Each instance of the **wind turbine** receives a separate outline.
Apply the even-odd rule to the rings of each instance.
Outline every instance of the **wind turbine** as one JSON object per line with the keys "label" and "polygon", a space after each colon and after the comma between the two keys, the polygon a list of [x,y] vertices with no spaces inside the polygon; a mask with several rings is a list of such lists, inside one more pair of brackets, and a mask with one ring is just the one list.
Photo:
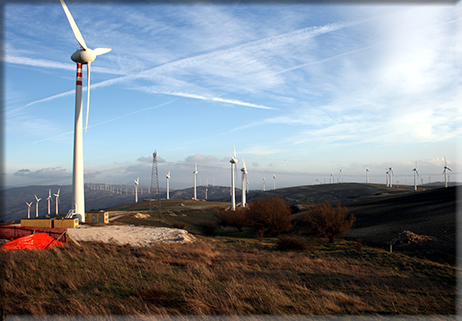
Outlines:
{"label": "wind turbine", "polygon": [[332,173],[331,172],[331,176],[330,181],[332,185],[334,182],[334,178]]}
{"label": "wind turbine", "polygon": [[138,180],[134,180],[135,186],[135,203],[139,202],[138,201],[138,190],[139,178],[136,179]]}
{"label": "wind turbine", "polygon": [[389,175],[390,179],[389,177],[389,184],[391,188],[393,186],[392,179],[393,173],[393,169],[391,166],[388,170]]}
{"label": "wind turbine", "polygon": [[447,171],[453,171],[447,166],[447,162],[445,157],[444,159],[445,163],[444,169],[442,174],[444,174],[445,182],[445,186],[447,189],[448,185],[448,178]]}
{"label": "wind turbine", "polygon": [[343,171],[344,170],[340,169],[340,182],[343,183]]}
{"label": "wind turbine", "polygon": [[230,161],[231,165],[231,210],[235,211],[235,167],[238,161],[236,157],[236,150],[234,146],[234,155],[231,159]]}
{"label": "wind turbine", "polygon": [[273,190],[277,189],[276,188],[276,176],[277,175],[273,174]]}
{"label": "wind turbine", "polygon": [[197,198],[196,189],[196,179],[197,181],[196,177],[198,173],[197,168],[197,164],[195,164],[195,169],[193,173],[194,179],[194,200],[198,199]]}
{"label": "wind turbine", "polygon": [[244,159],[243,160],[243,168],[241,168],[242,176],[242,207],[245,207],[246,203],[246,177],[247,171]]}
{"label": "wind turbine", "polygon": [[59,188],[56,194],[52,194],[56,197],[56,215],[58,215],[58,210],[59,196],[60,190]]}
{"label": "wind turbine", "polygon": [[389,172],[387,168],[386,171],[386,186],[389,187]]}
{"label": "wind turbine", "polygon": [[49,189],[49,195],[47,199],[46,199],[48,202],[48,215],[50,215],[50,202],[52,197],[51,196],[51,189]]}
{"label": "wind turbine", "polygon": [[370,169],[366,168],[366,184],[369,184],[369,170]]}
{"label": "wind turbine", "polygon": [[169,199],[169,184],[170,174],[170,170],[166,175],[166,190],[167,188],[166,195],[166,199]]}
{"label": "wind turbine", "polygon": [[97,48],[93,50],[88,48],[67,6],[63,0],[60,0],[63,8],[75,37],[81,48],[80,48],[72,54],[71,58],[77,65],[76,85],[75,114],[74,139],[73,175],[73,188],[74,214],[79,215],[82,222],[85,222],[85,208],[84,185],[83,147],[83,137],[82,96],[82,64],[87,64],[87,96],[86,125],[85,130],[87,130],[89,110],[90,86],[90,66],[97,56],[111,51],[111,48]]}
{"label": "wind turbine", "polygon": [[36,217],[38,217],[38,204],[41,199],[42,198],[39,198],[35,195],[34,194],[36,201]]}
{"label": "wind turbine", "polygon": [[30,208],[33,202],[27,203],[28,202],[24,202],[27,204],[28,208],[28,220],[30,217]]}
{"label": "wind turbine", "polygon": [[411,171],[414,171],[414,189],[416,192],[417,188],[417,178],[419,175],[417,169],[417,163],[416,161],[416,165],[415,168]]}
{"label": "wind turbine", "polygon": [[266,179],[264,176],[263,181],[263,191],[265,191],[265,183]]}

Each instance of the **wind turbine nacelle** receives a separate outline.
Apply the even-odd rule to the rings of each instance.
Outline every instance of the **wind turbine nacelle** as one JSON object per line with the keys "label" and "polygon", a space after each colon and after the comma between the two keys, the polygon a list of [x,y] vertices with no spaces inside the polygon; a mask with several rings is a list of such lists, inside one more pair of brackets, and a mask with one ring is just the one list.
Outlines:
{"label": "wind turbine nacelle", "polygon": [[92,62],[95,60],[96,56],[96,54],[92,51],[94,50],[89,49],[85,50],[81,49],[79,50],[78,50],[72,54],[71,58],[74,62],[83,64],[87,64]]}

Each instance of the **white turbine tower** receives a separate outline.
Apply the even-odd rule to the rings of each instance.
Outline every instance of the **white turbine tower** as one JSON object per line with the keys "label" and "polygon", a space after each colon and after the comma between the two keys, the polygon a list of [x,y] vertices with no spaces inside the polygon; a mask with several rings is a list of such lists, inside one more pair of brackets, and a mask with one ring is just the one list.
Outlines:
{"label": "white turbine tower", "polygon": [[273,174],[273,190],[277,189],[276,188],[276,176],[277,175]]}
{"label": "white turbine tower", "polygon": [[38,217],[38,211],[39,213],[38,204],[41,199],[42,198],[39,198],[35,195],[34,194],[36,201],[36,217]]}
{"label": "white turbine tower", "polygon": [[48,215],[50,215],[50,203],[52,198],[51,195],[51,189],[49,189],[49,195],[47,199],[46,199],[48,202]]}
{"label": "white turbine tower", "polygon": [[71,58],[77,65],[75,111],[74,142],[73,175],[73,188],[74,214],[79,215],[82,222],[85,222],[85,208],[84,185],[83,147],[83,133],[82,88],[82,64],[87,64],[87,98],[86,121],[86,129],[88,124],[90,89],[90,66],[97,56],[111,51],[111,48],[97,48],[93,50],[88,48],[71,14],[64,1],[60,0],[63,8],[75,37],[81,48],[72,54]]}
{"label": "white turbine tower", "polygon": [[56,197],[56,214],[57,216],[59,212],[58,211],[59,196],[60,190],[59,188],[56,194],[52,194]]}
{"label": "white turbine tower", "polygon": [[246,203],[246,178],[247,170],[244,159],[242,159],[243,163],[243,168],[241,168],[242,176],[242,207],[245,207]]}
{"label": "white turbine tower", "polygon": [[343,183],[343,171],[344,170],[340,169],[340,183]]}
{"label": "white turbine tower", "polygon": [[170,170],[166,175],[166,199],[169,199],[169,186],[170,174]]}
{"label": "white turbine tower", "polygon": [[332,173],[331,174],[330,183],[333,184],[334,182],[334,177]]}
{"label": "white turbine tower", "polygon": [[446,189],[448,186],[448,176],[447,171],[453,171],[447,166],[447,162],[445,157],[444,159],[445,163],[444,169],[442,174],[444,174],[445,184]]}
{"label": "white turbine tower", "polygon": [[195,169],[193,173],[194,180],[193,184],[194,182],[194,200],[198,199],[197,198],[196,187],[196,182],[197,178],[196,177],[198,173],[197,168],[197,164],[195,164]]}
{"label": "white turbine tower", "polygon": [[393,168],[391,167],[387,170],[389,170],[389,178],[390,176],[389,181],[389,186],[392,187],[393,185],[392,180],[393,172]]}
{"label": "white turbine tower", "polygon": [[414,190],[417,191],[417,177],[419,176],[417,168],[417,163],[416,161],[416,165],[415,168],[411,171],[414,171]]}
{"label": "white turbine tower", "polygon": [[231,165],[231,210],[235,211],[235,167],[238,161],[236,157],[236,150],[234,146],[234,155],[231,159],[230,161]]}
{"label": "white turbine tower", "polygon": [[265,191],[265,183],[266,179],[264,176],[263,181],[263,191]]}
{"label": "white turbine tower", "polygon": [[366,168],[366,184],[369,184],[369,170],[370,169]]}
{"label": "white turbine tower", "polygon": [[24,202],[27,204],[28,208],[28,218],[30,218],[30,208],[33,202],[27,203],[28,202]]}
{"label": "white turbine tower", "polygon": [[386,171],[386,186],[389,187],[389,172],[387,168]]}
{"label": "white turbine tower", "polygon": [[139,178],[136,179],[138,180],[134,180],[135,186],[135,203],[138,203],[138,190]]}

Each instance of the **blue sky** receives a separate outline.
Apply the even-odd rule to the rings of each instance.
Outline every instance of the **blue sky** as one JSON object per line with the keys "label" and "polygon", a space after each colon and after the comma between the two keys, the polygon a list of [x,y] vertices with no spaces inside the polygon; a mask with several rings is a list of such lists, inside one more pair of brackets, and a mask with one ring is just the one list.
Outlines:
{"label": "blue sky", "polygon": [[[88,46],[113,48],[111,52],[98,57],[92,65],[90,114],[88,132],[84,134],[85,182],[131,184],[139,176],[141,185],[150,186],[152,152],[157,151],[161,187],[165,184],[165,174],[171,170],[170,188],[192,187],[194,164],[198,166],[198,184],[230,185],[230,159],[236,146],[239,170],[245,159],[251,189],[260,189],[265,176],[267,188],[272,186],[275,173],[277,187],[312,184],[315,179],[328,183],[332,173],[336,182],[342,169],[344,182],[365,182],[365,169],[369,168],[371,182],[384,183],[386,168],[393,166],[395,182],[412,184],[415,162],[423,181],[443,181],[444,156],[452,170],[450,181],[460,180],[460,155],[462,84],[462,5],[315,5],[249,4],[212,5],[80,4],[68,1],[68,6]],[[78,46],[59,1],[55,3],[5,4],[4,14],[4,183],[9,186],[37,184],[71,184],[75,93],[75,63],[69,59]]]}

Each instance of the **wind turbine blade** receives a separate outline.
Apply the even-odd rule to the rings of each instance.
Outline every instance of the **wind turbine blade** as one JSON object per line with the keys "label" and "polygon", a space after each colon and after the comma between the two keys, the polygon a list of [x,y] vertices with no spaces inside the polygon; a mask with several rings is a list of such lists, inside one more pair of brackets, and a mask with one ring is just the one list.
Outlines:
{"label": "wind turbine blade", "polygon": [[67,6],[63,0],[60,0],[61,3],[68,20],[70,24],[72,30],[76,39],[81,46],[81,47],[85,49],[85,50],[88,49],[82,35],[81,34]]}
{"label": "wind turbine blade", "polygon": [[111,51],[113,49],[109,48],[95,48],[97,49],[93,49],[93,52],[96,56],[104,54]]}
{"label": "wind turbine blade", "polygon": [[85,132],[87,132],[88,123],[89,115],[89,110],[90,92],[90,68],[91,64],[89,61],[87,64],[87,102],[86,117],[86,121]]}

